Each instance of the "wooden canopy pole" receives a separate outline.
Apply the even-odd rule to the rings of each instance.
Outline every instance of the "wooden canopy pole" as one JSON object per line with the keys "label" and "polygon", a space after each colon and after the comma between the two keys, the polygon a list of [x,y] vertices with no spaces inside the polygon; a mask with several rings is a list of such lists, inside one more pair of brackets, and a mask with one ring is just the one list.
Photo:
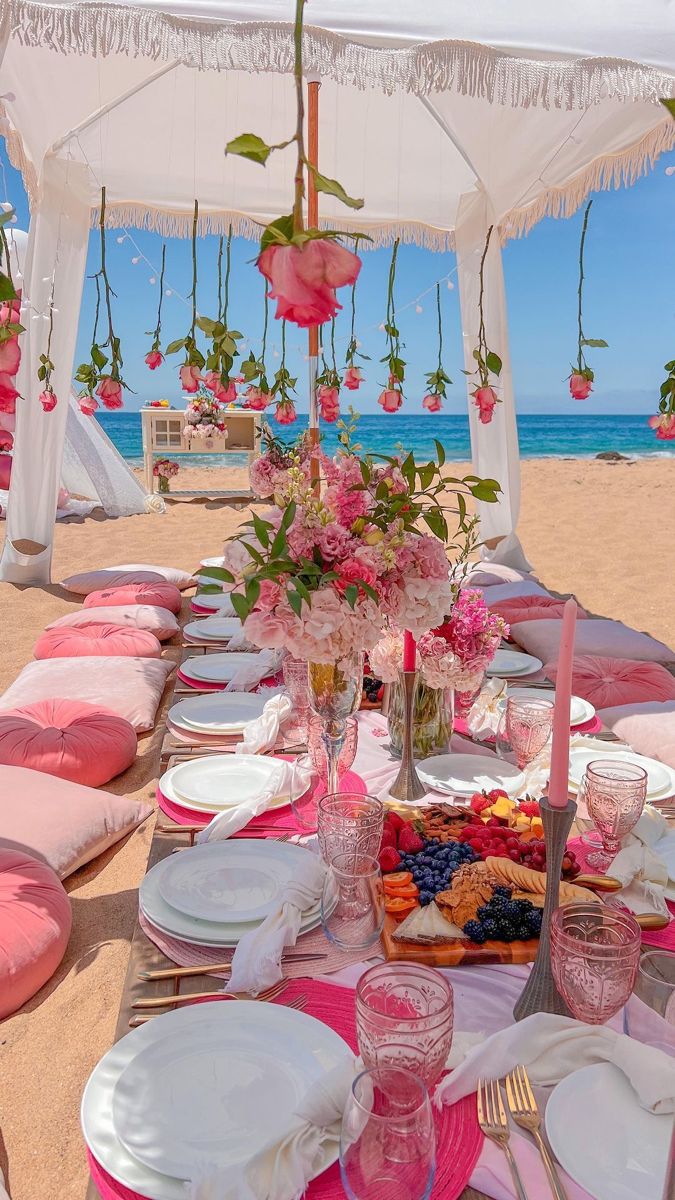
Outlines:
{"label": "wooden canopy pole", "polygon": [[[319,332],[318,326],[311,326],[308,330],[309,374],[309,432],[311,444],[316,447],[319,442],[319,423],[316,393],[316,379],[318,372]],[[318,110],[320,81],[311,79],[308,83],[308,105],[307,154],[309,162],[318,170]],[[308,171],[308,226],[313,229],[318,223],[318,194],[312,173]],[[313,457],[311,465],[311,477],[316,490],[318,491],[320,471],[318,459]]]}

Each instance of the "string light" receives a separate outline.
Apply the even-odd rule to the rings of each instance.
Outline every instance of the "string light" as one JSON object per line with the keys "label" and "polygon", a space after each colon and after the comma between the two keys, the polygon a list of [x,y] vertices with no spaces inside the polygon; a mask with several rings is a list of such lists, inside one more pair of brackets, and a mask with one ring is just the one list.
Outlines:
{"label": "string light", "polygon": [[132,265],[136,265],[140,262],[140,258],[139,256],[135,256],[131,258],[131,261]]}
{"label": "string light", "polygon": [[666,176],[671,176],[675,175],[675,165],[672,165],[665,168],[665,172]]}
{"label": "string light", "polygon": [[415,306],[415,311],[418,315],[419,314],[423,312],[423,308],[421,305],[417,304]]}
{"label": "string light", "polygon": [[455,284],[454,286],[454,282],[450,279],[448,279],[447,282],[447,289],[451,291],[454,290]]}
{"label": "string light", "polygon": [[156,277],[152,275],[149,279],[149,283],[152,285],[156,285]]}

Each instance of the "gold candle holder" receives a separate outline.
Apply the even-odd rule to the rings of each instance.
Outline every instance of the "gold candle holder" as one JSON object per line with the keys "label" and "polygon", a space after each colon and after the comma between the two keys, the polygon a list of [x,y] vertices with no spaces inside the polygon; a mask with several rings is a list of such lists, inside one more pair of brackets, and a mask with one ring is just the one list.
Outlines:
{"label": "gold candle holder", "polygon": [[420,780],[416,772],[413,751],[413,709],[418,670],[400,670],[399,677],[403,688],[405,705],[404,730],[401,765],[397,778],[389,790],[390,797],[403,802],[412,802],[420,799],[425,795],[427,790]]}

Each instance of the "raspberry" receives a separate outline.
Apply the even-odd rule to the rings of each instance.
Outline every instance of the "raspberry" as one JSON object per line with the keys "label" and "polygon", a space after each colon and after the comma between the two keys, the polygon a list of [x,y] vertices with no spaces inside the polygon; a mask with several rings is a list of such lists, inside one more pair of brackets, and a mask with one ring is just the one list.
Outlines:
{"label": "raspberry", "polygon": [[380,853],[378,857],[378,862],[383,873],[389,873],[397,870],[401,863],[401,857],[397,850],[390,846],[386,846]]}
{"label": "raspberry", "polygon": [[414,854],[418,853],[424,849],[425,843],[418,833],[413,829],[411,825],[407,824],[399,833],[398,844],[401,853]]}

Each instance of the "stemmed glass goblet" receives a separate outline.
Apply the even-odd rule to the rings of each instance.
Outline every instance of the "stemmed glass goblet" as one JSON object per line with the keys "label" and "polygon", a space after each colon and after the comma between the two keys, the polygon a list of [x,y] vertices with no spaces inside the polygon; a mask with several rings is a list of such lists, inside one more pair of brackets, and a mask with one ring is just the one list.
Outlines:
{"label": "stemmed glass goblet", "polygon": [[595,851],[588,856],[588,865],[605,872],[620,849],[621,839],[632,830],[642,813],[647,796],[647,772],[639,765],[619,760],[593,760],[588,764],[582,781],[581,794],[586,804],[589,815],[594,822],[602,839],[602,849]]}
{"label": "stemmed glass goblet", "polygon": [[353,651],[334,662],[326,663],[309,662],[308,667],[310,709],[322,719],[324,727],[323,738],[326,751],[328,792],[337,792],[339,783],[339,762],[346,732],[346,718],[356,712],[361,702],[363,683],[363,652]]}
{"label": "stemmed glass goblet", "polygon": [[629,999],[635,983],[641,948],[641,930],[633,916],[627,911],[600,903],[578,902],[556,908],[551,919],[551,965],[556,987],[576,1019],[592,1024],[604,1023],[617,1013]]}
{"label": "stemmed glass goblet", "polygon": [[496,736],[496,751],[503,758],[513,755],[519,768],[523,769],[531,763],[546,745],[551,735],[553,722],[554,704],[550,699],[523,699],[508,696],[505,710],[500,720]]}

